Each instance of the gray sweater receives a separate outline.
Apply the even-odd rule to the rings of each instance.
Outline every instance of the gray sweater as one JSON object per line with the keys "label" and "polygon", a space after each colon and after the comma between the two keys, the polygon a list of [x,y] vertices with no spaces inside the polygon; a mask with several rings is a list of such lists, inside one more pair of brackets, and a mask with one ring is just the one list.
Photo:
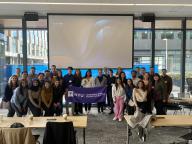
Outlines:
{"label": "gray sweater", "polygon": [[11,99],[11,103],[15,104],[15,105],[18,109],[25,108],[27,106],[28,94],[28,90],[26,87],[23,91],[23,96],[20,92],[20,87],[18,87],[14,90],[13,95]]}

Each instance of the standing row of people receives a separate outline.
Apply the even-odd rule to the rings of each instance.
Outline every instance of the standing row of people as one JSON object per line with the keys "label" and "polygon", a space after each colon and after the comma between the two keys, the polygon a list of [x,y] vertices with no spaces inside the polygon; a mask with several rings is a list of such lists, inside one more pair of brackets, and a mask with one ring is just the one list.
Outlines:
{"label": "standing row of people", "polygon": [[[115,111],[115,116],[114,120],[118,119],[121,121],[124,110],[126,110],[128,114],[133,114],[136,106],[145,108],[144,112],[152,113],[152,109],[154,104],[158,115],[159,114],[164,114],[164,103],[167,102],[170,93],[172,89],[172,81],[170,77],[166,75],[166,70],[163,70],[162,76],[158,76],[160,75],[155,73],[153,68],[151,68],[149,73],[145,72],[145,70],[143,67],[140,72],[138,69],[132,71],[132,79],[126,79],[126,74],[119,66],[117,73],[113,75],[113,70],[104,68],[104,74],[102,69],[98,69],[98,76],[94,79],[92,76],[91,70],[87,70],[87,71],[84,77],[82,77],[80,69],[76,69],[74,74],[72,74],[73,67],[68,67],[68,72],[63,78],[61,70],[57,70],[55,65],[51,66],[51,71],[47,70],[43,73],[36,74],[33,66],[28,74],[24,71],[21,75],[18,68],[17,70],[17,74],[12,76],[9,81],[5,89],[5,94],[3,100],[4,105],[9,105],[9,111],[8,116],[13,116],[16,111],[18,116],[25,115],[28,107],[33,114],[33,115],[38,116],[42,115],[43,110],[45,116],[56,114],[57,115],[61,115],[63,111],[63,107],[62,103],[63,99],[63,95],[67,97],[68,86],[86,87],[85,88],[91,87],[95,87],[100,86],[107,87],[107,102],[97,103],[98,113],[103,112],[105,107],[108,106],[111,114]],[[72,106],[72,114],[76,114],[83,113],[83,103],[73,103]],[[92,104],[88,103],[84,104],[86,114],[90,113],[91,107]],[[69,114],[69,105],[66,101],[65,105],[66,109],[66,113]],[[144,102],[144,104],[140,103]]]}

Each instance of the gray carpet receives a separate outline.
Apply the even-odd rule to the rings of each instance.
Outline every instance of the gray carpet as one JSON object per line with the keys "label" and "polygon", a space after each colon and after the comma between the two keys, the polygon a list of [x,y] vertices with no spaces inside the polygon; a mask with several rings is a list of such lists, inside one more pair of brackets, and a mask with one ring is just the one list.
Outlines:
{"label": "gray carpet", "polygon": [[[121,122],[111,120],[113,119],[113,115],[103,114],[91,114],[89,115],[88,116],[88,126],[86,130],[86,144],[126,144],[126,138],[127,140],[126,133],[126,124],[125,120]],[[186,128],[176,127],[162,127],[160,128],[156,128],[151,131],[149,136],[147,137],[147,141],[143,143],[148,144],[185,144],[187,143],[183,138],[182,140],[181,136],[187,134],[190,130]],[[140,144],[142,143],[139,139],[137,135],[137,130],[132,130],[133,135],[132,136],[130,140],[130,144]],[[83,144],[83,130],[81,129],[77,129],[78,140],[78,144]],[[40,140],[42,143],[43,135],[43,129],[39,130],[40,129],[35,129],[34,132],[37,133],[41,134]]]}

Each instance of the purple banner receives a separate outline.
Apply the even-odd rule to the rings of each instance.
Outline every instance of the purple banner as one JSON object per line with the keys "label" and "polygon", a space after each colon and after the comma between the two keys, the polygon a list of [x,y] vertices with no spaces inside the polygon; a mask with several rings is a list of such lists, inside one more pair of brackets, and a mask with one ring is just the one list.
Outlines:
{"label": "purple banner", "polygon": [[70,88],[69,86],[68,92],[68,96],[67,101],[70,102],[86,103],[90,103],[105,102],[106,98],[106,94],[107,90],[106,87],[101,87],[87,88],[77,87],[71,86]]}

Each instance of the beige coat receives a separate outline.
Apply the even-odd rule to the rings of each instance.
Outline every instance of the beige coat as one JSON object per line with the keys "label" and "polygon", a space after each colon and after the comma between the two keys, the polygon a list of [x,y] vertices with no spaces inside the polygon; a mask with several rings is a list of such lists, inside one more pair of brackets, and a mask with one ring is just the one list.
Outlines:
{"label": "beige coat", "polygon": [[33,136],[30,128],[1,128],[0,131],[0,144],[34,144],[36,143],[34,138]]}

